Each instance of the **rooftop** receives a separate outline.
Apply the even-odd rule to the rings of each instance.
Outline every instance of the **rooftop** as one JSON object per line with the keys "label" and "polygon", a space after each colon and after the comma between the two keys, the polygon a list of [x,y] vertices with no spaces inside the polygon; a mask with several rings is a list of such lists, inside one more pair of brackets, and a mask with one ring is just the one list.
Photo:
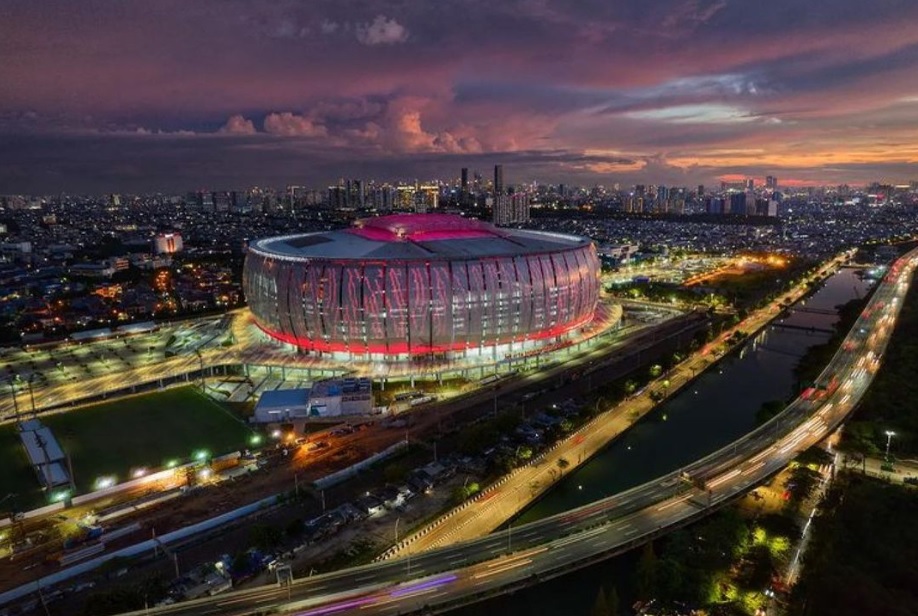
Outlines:
{"label": "rooftop", "polygon": [[250,249],[264,255],[282,259],[356,259],[415,260],[436,258],[469,259],[487,256],[506,256],[563,251],[587,245],[591,241],[586,238],[547,232],[497,228],[488,223],[455,215],[439,214],[399,214],[358,220],[351,229],[268,238],[256,241]]}

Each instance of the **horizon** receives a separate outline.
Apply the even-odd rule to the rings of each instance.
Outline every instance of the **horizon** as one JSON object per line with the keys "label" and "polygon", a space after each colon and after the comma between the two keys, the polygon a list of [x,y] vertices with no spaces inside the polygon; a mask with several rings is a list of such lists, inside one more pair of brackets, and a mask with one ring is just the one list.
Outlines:
{"label": "horizon", "polygon": [[526,0],[496,5],[462,0],[408,5],[390,0],[300,3],[288,0],[265,5],[247,0],[203,0],[192,5],[174,0],[92,7],[56,0],[37,4],[0,0],[0,23],[11,25],[0,39],[0,81],[0,193],[170,192],[193,186],[324,185],[339,177],[450,177],[461,167],[484,168],[500,162],[513,178],[540,177],[545,183],[711,185],[726,178],[778,176],[784,186],[904,184],[918,177],[918,95],[909,79],[918,67],[918,5],[907,0],[884,0],[874,3],[833,0],[831,10],[784,0],[765,5],[731,0],[665,0],[637,7],[597,2],[566,6]]}

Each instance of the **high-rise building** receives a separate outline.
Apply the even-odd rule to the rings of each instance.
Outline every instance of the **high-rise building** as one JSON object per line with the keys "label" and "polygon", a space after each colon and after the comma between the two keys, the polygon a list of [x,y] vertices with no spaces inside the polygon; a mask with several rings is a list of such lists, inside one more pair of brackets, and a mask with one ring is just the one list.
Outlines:
{"label": "high-rise building", "polygon": [[468,179],[469,181],[468,174],[468,168],[461,168],[461,189],[464,193],[468,192],[469,184]]}
{"label": "high-rise building", "polygon": [[514,223],[527,223],[530,219],[530,199],[529,194],[522,192],[517,192],[510,196],[510,204],[511,214]]}
{"label": "high-rise building", "polygon": [[697,188],[697,192],[696,194],[698,198],[702,197],[705,193],[705,188],[703,184],[699,184]]}
{"label": "high-rise building", "polygon": [[757,208],[756,204],[757,200],[754,192],[750,188],[745,194],[745,215],[757,215]]}
{"label": "high-rise building", "polygon": [[494,170],[494,192],[495,196],[504,194],[504,184],[503,169],[502,165],[495,165]]}
{"label": "high-rise building", "polygon": [[512,223],[512,214],[509,195],[500,194],[496,194],[493,199],[492,212],[492,221],[495,226],[505,226]]}
{"label": "high-rise building", "polygon": [[751,178],[750,178],[746,180],[745,184],[745,188],[750,191],[754,190],[755,180]]}
{"label": "high-rise building", "polygon": [[778,188],[778,182],[777,177],[773,176],[766,176],[766,188],[771,191],[776,191]]}

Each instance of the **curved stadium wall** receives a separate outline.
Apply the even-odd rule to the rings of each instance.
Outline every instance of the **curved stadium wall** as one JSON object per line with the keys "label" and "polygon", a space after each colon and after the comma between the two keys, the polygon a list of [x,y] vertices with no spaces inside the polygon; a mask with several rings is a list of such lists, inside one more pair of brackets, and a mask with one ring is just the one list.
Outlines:
{"label": "curved stadium wall", "polygon": [[498,229],[484,223],[443,215],[405,215],[367,219],[353,229],[265,239],[252,244],[246,258],[243,281],[248,304],[257,325],[271,337],[309,351],[378,356],[393,359],[422,355],[454,353],[481,354],[496,346],[519,343],[529,347],[551,341],[591,320],[599,297],[598,260],[593,243],[584,238],[544,232]]}

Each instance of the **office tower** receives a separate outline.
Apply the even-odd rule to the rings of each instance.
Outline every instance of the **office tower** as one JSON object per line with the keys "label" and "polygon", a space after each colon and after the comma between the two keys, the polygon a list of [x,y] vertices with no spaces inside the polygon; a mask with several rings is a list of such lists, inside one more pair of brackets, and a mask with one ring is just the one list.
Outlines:
{"label": "office tower", "polygon": [[697,188],[697,193],[696,193],[698,197],[702,197],[705,193],[703,184],[699,184]]}
{"label": "office tower", "polygon": [[756,204],[757,200],[754,192],[750,190],[745,193],[745,215],[757,215],[757,208]]}
{"label": "office tower", "polygon": [[504,185],[503,170],[502,165],[495,165],[494,170],[494,192],[495,196],[502,195],[504,192]]}
{"label": "office tower", "polygon": [[778,188],[778,182],[777,177],[773,176],[766,176],[766,188],[771,191],[776,191]]}
{"label": "office tower", "polygon": [[745,188],[750,191],[754,190],[754,179],[750,178],[748,179],[747,179],[745,184]]}
{"label": "office tower", "polygon": [[469,184],[468,179],[469,181],[468,174],[468,168],[461,168],[461,189],[464,194],[468,192]]}
{"label": "office tower", "polygon": [[528,194],[523,192],[517,192],[510,196],[510,205],[512,222],[517,223],[524,223],[530,221],[530,199]]}

